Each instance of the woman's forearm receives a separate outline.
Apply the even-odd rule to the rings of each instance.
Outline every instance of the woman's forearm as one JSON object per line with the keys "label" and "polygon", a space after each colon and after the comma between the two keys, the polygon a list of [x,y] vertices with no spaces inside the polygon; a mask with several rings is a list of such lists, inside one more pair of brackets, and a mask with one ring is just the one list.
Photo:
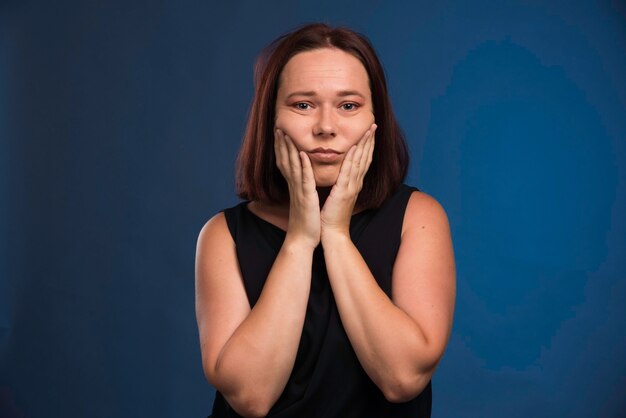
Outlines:
{"label": "woman's forearm", "polygon": [[322,234],[322,242],[327,269],[334,296],[344,327],[359,360],[365,371],[390,401],[400,402],[410,399],[420,393],[429,380],[436,365],[436,359],[429,347],[427,339],[416,321],[395,305],[379,286],[359,252],[347,234]]}
{"label": "woman's forearm", "polygon": [[216,374],[220,382],[219,389],[231,405],[243,416],[248,411],[251,416],[262,415],[268,411],[282,393],[293,368],[301,336],[310,289],[313,248],[305,243],[291,239],[288,235],[277,256],[258,300],[248,316],[235,331],[222,350],[216,363]]}

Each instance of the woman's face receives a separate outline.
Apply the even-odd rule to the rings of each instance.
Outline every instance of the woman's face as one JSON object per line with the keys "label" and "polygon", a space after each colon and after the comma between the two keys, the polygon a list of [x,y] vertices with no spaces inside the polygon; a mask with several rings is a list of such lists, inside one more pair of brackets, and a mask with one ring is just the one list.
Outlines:
{"label": "woman's face", "polygon": [[368,76],[365,68],[356,57],[339,49],[323,48],[295,54],[286,64],[280,76],[277,94],[275,127],[285,132],[293,141],[298,150],[305,151],[310,158],[317,186],[324,187],[335,185],[342,162],[351,146],[357,143],[374,122],[373,108]]}

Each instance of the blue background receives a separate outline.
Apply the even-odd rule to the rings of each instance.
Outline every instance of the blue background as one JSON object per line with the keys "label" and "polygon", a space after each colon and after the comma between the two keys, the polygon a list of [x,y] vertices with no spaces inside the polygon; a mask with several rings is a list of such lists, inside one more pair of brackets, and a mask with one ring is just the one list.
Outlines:
{"label": "blue background", "polygon": [[623,417],[626,406],[626,10],[623,2],[520,1],[392,2],[274,2],[82,1],[2,2],[0,10],[0,417],[187,417],[208,415],[214,395],[202,372],[194,309],[194,264],[196,236],[205,221],[221,209],[236,203],[233,180],[234,164],[252,94],[252,65],[259,50],[275,37],[303,23],[319,20],[364,32],[376,47],[386,68],[395,111],[407,135],[412,158],[408,182],[437,198],[448,211],[456,253],[458,288],[454,327],[447,351],[433,380],[433,417]]}

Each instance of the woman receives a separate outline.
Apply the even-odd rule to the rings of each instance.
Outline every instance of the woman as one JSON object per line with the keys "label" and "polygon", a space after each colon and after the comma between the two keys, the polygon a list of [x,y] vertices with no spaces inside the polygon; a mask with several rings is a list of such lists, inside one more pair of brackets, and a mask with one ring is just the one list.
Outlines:
{"label": "woman", "polygon": [[445,349],[452,325],[455,293],[455,268],[448,222],[444,210],[431,196],[402,184],[408,165],[406,146],[391,109],[382,67],[366,38],[350,30],[312,23],[278,39],[268,47],[257,63],[255,78],[256,90],[238,163],[238,191],[244,202],[217,214],[203,227],[198,239],[196,263],[196,305],[204,371],[209,381],[217,390],[212,417],[429,417],[431,408],[431,377]]}

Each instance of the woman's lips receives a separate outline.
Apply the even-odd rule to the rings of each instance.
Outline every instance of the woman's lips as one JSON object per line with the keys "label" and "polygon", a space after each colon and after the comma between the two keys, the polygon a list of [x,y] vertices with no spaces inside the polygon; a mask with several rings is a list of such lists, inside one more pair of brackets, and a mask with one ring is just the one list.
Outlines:
{"label": "woman's lips", "polygon": [[338,151],[332,149],[318,148],[309,152],[308,154],[311,159],[321,163],[332,163],[337,161],[341,159],[341,153]]}

